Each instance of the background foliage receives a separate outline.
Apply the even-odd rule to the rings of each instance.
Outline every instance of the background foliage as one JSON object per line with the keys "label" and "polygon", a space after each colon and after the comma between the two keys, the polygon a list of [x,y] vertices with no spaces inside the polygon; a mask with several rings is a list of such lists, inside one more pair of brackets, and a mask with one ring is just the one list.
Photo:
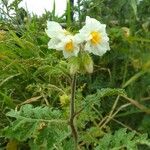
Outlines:
{"label": "background foliage", "polygon": [[[31,16],[22,8],[17,8],[21,0],[16,0],[10,4],[4,0],[1,2],[0,27],[0,120],[0,148],[3,149],[42,149],[46,150],[50,149],[61,150],[75,149],[73,143],[68,125],[70,88],[71,78],[69,71],[68,61],[63,58],[61,53],[47,48],[47,44],[49,40],[45,33],[46,23],[47,20],[52,20],[60,22],[65,27],[72,31],[77,30],[84,24],[85,17],[88,15],[97,19],[103,23],[107,24],[107,29],[110,39],[111,50],[102,57],[92,56],[95,64],[93,74],[79,74],[77,82],[76,102],[77,118],[77,124],[79,132],[79,148],[84,150],[109,150],[107,149],[120,150],[124,149],[133,150],[145,150],[150,148],[150,115],[149,103],[150,97],[150,20],[149,16],[150,12],[150,0],[145,0],[141,1],[135,0],[109,0],[78,0],[78,5],[74,7],[68,4],[66,12],[61,17],[55,16],[55,4],[52,12],[45,12],[44,16],[38,17],[35,15]],[[72,24],[73,17],[70,12],[74,13],[74,21]],[[13,9],[14,15],[9,15]],[[80,16],[76,19],[75,16]]]}

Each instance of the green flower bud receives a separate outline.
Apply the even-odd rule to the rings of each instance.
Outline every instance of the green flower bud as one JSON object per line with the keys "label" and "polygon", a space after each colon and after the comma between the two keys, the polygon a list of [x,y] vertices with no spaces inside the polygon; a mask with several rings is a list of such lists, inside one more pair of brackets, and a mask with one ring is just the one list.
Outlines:
{"label": "green flower bud", "polygon": [[82,61],[85,71],[89,73],[93,73],[93,61],[89,54],[85,53],[84,55],[83,53],[82,60]]}
{"label": "green flower bud", "polygon": [[59,97],[60,98],[60,102],[61,106],[65,106],[69,104],[70,97],[68,95],[64,94]]}

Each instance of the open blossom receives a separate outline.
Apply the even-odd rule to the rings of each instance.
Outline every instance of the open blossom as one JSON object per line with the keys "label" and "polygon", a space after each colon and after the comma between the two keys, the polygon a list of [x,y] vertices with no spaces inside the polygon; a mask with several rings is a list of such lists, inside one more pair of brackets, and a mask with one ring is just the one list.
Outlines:
{"label": "open blossom", "polygon": [[75,36],[69,35],[66,36],[60,41],[58,45],[56,45],[56,50],[62,50],[63,52],[64,57],[67,58],[71,57],[72,56],[77,56],[79,51],[79,48],[78,43],[77,43],[75,38],[73,37]]}
{"label": "open blossom", "polygon": [[93,54],[101,56],[106,53],[107,50],[110,50],[109,43],[108,44],[109,39],[106,32],[106,26],[105,24],[101,24],[100,22],[93,18],[91,18],[87,16],[86,19],[86,23],[84,27],[83,25],[83,28],[78,32],[80,33],[76,35],[76,37],[80,43],[85,43],[84,50],[90,52],[88,53],[93,53]]}
{"label": "open blossom", "polygon": [[53,49],[55,49],[59,51],[63,51],[63,54],[65,58],[68,58],[72,56],[77,56],[79,51],[79,47],[77,42],[73,35],[64,29],[56,22],[52,21],[48,21],[47,23],[47,27],[46,31],[47,35],[51,38],[48,44],[48,48]]}

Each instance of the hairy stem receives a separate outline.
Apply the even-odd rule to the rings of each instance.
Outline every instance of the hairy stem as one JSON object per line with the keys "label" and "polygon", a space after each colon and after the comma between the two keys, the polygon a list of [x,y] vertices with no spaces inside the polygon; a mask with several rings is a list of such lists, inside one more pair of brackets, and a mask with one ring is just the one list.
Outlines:
{"label": "hairy stem", "polygon": [[75,99],[76,85],[76,75],[77,74],[73,75],[71,87],[71,92],[70,107],[70,120],[69,121],[72,133],[72,135],[74,139],[75,146],[75,150],[77,150],[78,140],[78,136],[77,129],[75,123],[75,115],[76,117],[75,112]]}

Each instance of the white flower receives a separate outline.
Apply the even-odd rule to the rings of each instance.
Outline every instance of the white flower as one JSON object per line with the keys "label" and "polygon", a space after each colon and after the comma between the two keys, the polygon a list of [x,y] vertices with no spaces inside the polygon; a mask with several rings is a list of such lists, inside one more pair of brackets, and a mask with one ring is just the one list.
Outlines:
{"label": "white flower", "polygon": [[93,53],[93,54],[101,56],[106,53],[107,50],[110,50],[109,43],[108,44],[109,39],[106,32],[106,26],[105,24],[101,24],[100,22],[93,18],[91,18],[87,16],[86,19],[86,23],[84,27],[83,25],[83,28],[78,32],[80,33],[76,35],[76,39],[78,39],[78,42],[83,43],[85,42],[85,45],[84,50],[90,52],[88,53]]}
{"label": "white flower", "polygon": [[63,54],[65,58],[68,58],[72,56],[77,56],[79,51],[79,47],[77,42],[76,41],[76,40],[73,35],[64,29],[56,22],[52,21],[48,21],[47,23],[47,27],[46,31],[47,35],[51,38],[48,44],[48,48],[53,49],[55,49],[59,51],[63,51]]}
{"label": "white flower", "polygon": [[73,37],[75,36],[69,35],[65,36],[61,41],[62,42],[58,42],[60,43],[56,46],[56,50],[62,50],[63,52],[64,57],[67,58],[74,56],[77,56],[79,51],[79,47],[78,43],[77,43],[75,38]]}

